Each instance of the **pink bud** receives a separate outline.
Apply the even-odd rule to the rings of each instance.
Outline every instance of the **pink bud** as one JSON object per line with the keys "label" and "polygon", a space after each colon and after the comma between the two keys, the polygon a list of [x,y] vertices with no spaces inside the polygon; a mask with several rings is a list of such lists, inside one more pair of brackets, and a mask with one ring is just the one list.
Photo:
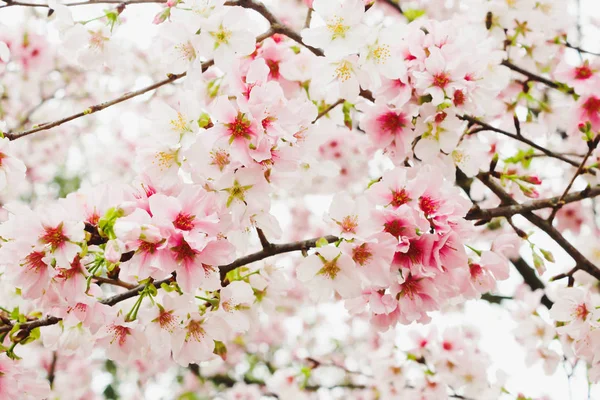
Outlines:
{"label": "pink bud", "polygon": [[114,264],[120,261],[123,250],[125,246],[123,242],[118,239],[110,240],[106,243],[105,252],[105,258],[109,263]]}
{"label": "pink bud", "polygon": [[166,8],[166,9],[156,14],[153,20],[153,24],[155,24],[157,25],[162,23],[166,21],[170,16],[170,8]]}
{"label": "pink bud", "polygon": [[539,177],[535,176],[524,176],[520,177],[521,180],[529,183],[535,185],[539,185],[543,182],[542,181]]}

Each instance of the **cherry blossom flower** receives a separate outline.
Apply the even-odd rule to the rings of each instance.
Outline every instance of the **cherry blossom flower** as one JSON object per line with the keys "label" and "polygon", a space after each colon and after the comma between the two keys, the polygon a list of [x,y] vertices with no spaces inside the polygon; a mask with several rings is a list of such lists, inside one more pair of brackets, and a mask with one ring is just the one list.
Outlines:
{"label": "cherry blossom flower", "polygon": [[339,1],[315,0],[312,6],[316,13],[326,25],[312,26],[302,31],[302,38],[305,44],[324,49],[327,56],[334,58],[340,58],[354,52],[357,47],[364,42],[367,31],[367,27],[361,23],[364,12],[364,3],[360,0]]}
{"label": "cherry blossom flower", "polygon": [[337,248],[328,246],[319,249],[316,253],[309,256],[298,266],[296,274],[299,280],[308,284],[315,299],[325,298],[331,295],[332,291],[337,293],[344,298],[349,298],[354,297],[360,293],[360,282],[356,275],[357,273],[355,264],[351,257],[343,253]]}

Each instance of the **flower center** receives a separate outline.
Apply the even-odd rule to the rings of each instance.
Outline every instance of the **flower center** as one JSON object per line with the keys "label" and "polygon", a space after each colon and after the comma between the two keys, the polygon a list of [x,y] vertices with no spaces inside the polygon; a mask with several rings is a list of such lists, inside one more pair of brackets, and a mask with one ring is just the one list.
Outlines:
{"label": "flower center", "polygon": [[231,31],[226,29],[221,25],[218,30],[219,31],[214,32],[210,32],[210,35],[214,38],[215,42],[214,49],[217,49],[220,45],[224,44],[228,44],[230,39],[231,39],[232,32]]}
{"label": "flower center", "polygon": [[111,333],[112,331],[113,339],[110,343],[112,344],[115,340],[118,341],[119,346],[123,346],[127,340],[127,336],[131,333],[131,329],[127,327],[119,325],[111,325],[113,326],[109,329]]}
{"label": "flower center", "polygon": [[164,171],[170,169],[176,161],[176,151],[171,151],[167,152],[161,151],[155,154],[155,161],[151,162],[154,164],[157,164],[160,171]]}
{"label": "flower center", "polygon": [[328,278],[332,280],[336,277],[340,270],[341,270],[339,266],[337,266],[337,259],[333,259],[335,260],[327,261],[322,262],[324,263],[323,267],[319,270],[318,274],[327,276]]}
{"label": "flower center", "polygon": [[575,69],[575,79],[580,80],[585,80],[590,78],[593,74],[593,72],[590,67],[586,64],[584,64],[584,65]]}
{"label": "flower center", "polygon": [[574,315],[577,319],[582,320],[582,321],[586,319],[589,313],[589,311],[585,303],[581,303],[583,304],[580,304],[575,308]]}
{"label": "flower center", "polygon": [[352,73],[353,71],[352,64],[348,61],[343,60],[345,61],[340,62],[337,67],[335,71],[335,77],[344,82],[351,78]]}
{"label": "flower center", "polygon": [[176,228],[181,230],[188,231],[192,230],[194,226],[193,222],[196,216],[192,215],[186,214],[180,212],[177,216],[173,222],[173,224]]}
{"label": "flower center", "polygon": [[334,16],[327,21],[327,28],[332,35],[333,40],[340,38],[345,38],[347,31],[351,28],[348,26],[343,24],[344,20],[342,17]]}
{"label": "flower center", "polygon": [[392,191],[392,199],[390,203],[393,207],[399,207],[411,201],[412,200],[410,197],[408,192],[403,188],[402,189],[398,191],[399,190]]}
{"label": "flower center", "polygon": [[186,336],[185,341],[188,342],[191,340],[193,340],[197,342],[201,342],[205,336],[205,331],[202,327],[201,322],[193,320],[188,323]]}
{"label": "flower center", "polygon": [[44,228],[44,234],[40,237],[41,242],[45,244],[49,244],[52,251],[54,251],[68,241],[68,239],[63,233],[63,225],[62,223],[57,226],[53,228],[47,227]]}
{"label": "flower center", "polygon": [[369,262],[373,255],[367,243],[364,243],[358,246],[357,246],[352,249],[352,257],[354,261],[358,264],[362,266]]}
{"label": "flower center", "polygon": [[401,113],[397,114],[392,111],[390,111],[377,117],[377,121],[382,131],[388,134],[396,134],[400,132],[405,128],[407,124],[407,120],[405,114]]}
{"label": "flower center", "polygon": [[391,53],[388,45],[379,45],[372,50],[371,55],[377,64],[380,64],[384,62],[389,58]]}
{"label": "flower center", "polygon": [[356,229],[358,226],[358,217],[355,215],[351,215],[349,216],[345,216],[341,222],[337,221],[337,223],[341,228],[343,232],[348,233],[356,233]]}
{"label": "flower center", "polygon": [[171,120],[170,124],[172,128],[175,132],[183,133],[188,132],[192,132],[192,130],[189,126],[188,122],[185,119],[182,113],[178,112],[176,118]]}
{"label": "flower center", "polygon": [[589,117],[591,117],[597,115],[600,111],[600,98],[594,97],[596,96],[591,96],[583,103],[582,107],[586,112]]}
{"label": "flower center", "polygon": [[212,161],[211,164],[217,166],[221,172],[230,162],[229,157],[229,155],[226,151],[222,150],[217,150],[217,151],[210,152]]}
{"label": "flower center", "polygon": [[396,238],[397,239],[399,239],[407,228],[400,219],[394,219],[396,220],[389,221],[385,223],[384,224],[384,231],[390,234]]}
{"label": "flower center", "polygon": [[176,261],[181,262],[192,262],[195,258],[197,254],[197,251],[191,248],[185,240],[181,239],[181,243],[178,245],[171,248],[171,251],[175,252],[175,257]]}
{"label": "flower center", "polygon": [[47,267],[46,263],[42,260],[45,256],[45,252],[34,251],[25,257],[24,263],[22,265],[29,269],[37,272]]}
{"label": "flower center", "polygon": [[450,81],[449,76],[445,73],[440,73],[433,76],[433,86],[435,86],[443,89],[447,86]]}
{"label": "flower center", "polygon": [[419,204],[420,208],[424,213],[426,217],[428,217],[434,214],[437,212],[440,206],[438,202],[434,200],[427,196],[423,196],[419,198]]}
{"label": "flower center", "polygon": [[251,122],[247,119],[243,113],[239,112],[238,113],[234,121],[228,124],[225,124],[229,131],[231,136],[230,142],[234,140],[243,138],[246,139],[251,139],[251,136],[253,133],[251,129]]}

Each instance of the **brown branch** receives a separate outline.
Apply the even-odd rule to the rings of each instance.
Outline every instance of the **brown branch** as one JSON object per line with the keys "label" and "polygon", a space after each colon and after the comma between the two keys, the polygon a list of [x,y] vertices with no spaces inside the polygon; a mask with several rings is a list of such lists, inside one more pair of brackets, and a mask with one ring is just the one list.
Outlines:
{"label": "brown branch", "polygon": [[[50,129],[86,115],[95,113],[111,106],[125,101],[138,96],[162,86],[173,82],[187,75],[186,72],[179,74],[171,74],[165,79],[133,92],[129,92],[115,99],[89,107],[83,111],[55,121],[41,124],[34,128],[29,130],[15,133],[9,133],[5,135],[8,139],[13,140],[38,132]],[[204,64],[213,64],[212,60]],[[203,63],[203,72],[205,69]]]}
{"label": "brown branch", "polygon": [[[227,265],[219,267],[222,282],[225,280],[227,273],[241,266],[276,255],[289,252],[306,250],[311,248],[316,247],[316,242],[321,238],[315,238],[307,240],[283,244],[273,244],[268,248],[252,254],[242,257]],[[332,243],[338,241],[340,238],[330,235],[324,237],[328,243]]]}
{"label": "brown branch", "polygon": [[388,5],[403,15],[404,13],[399,3],[399,1],[389,0],[380,0],[384,3]]}
{"label": "brown branch", "polygon": [[320,112],[315,119],[314,121],[313,119],[313,123],[320,119],[321,118],[326,115],[335,108],[339,105],[344,103],[345,100],[343,99],[339,99],[334,103],[330,105]]}
{"label": "brown branch", "polygon": [[265,249],[270,248],[272,245],[268,240],[265,235],[261,228],[256,228],[259,239],[261,244],[264,250]]}
{"label": "brown branch", "polygon": [[[577,269],[583,270],[600,281],[600,270],[563,237],[557,229],[553,227],[551,223],[535,214],[530,211],[521,213],[521,215],[547,234],[575,261]],[[519,204],[497,183],[493,179],[489,173],[480,173],[476,177],[495,194],[499,197],[502,202],[511,205]]]}
{"label": "brown branch", "polygon": [[[307,240],[282,244],[273,244],[269,247],[258,252],[242,257],[227,265],[219,267],[221,279],[224,283],[227,273],[237,268],[272,256],[289,252],[305,250],[311,248],[316,247],[316,242],[322,238],[314,238]],[[137,296],[147,285],[143,284],[135,287],[125,292],[121,293],[100,301],[100,303],[112,306],[130,298]],[[59,322],[61,318],[51,316],[24,323],[19,324],[19,329],[24,330],[30,330],[44,326],[53,325]],[[164,283],[168,284],[175,281],[175,277],[173,276],[164,279],[151,283],[158,289]],[[0,326],[0,333],[8,332],[12,329],[14,325]],[[328,243],[332,243],[340,239],[332,235],[324,237]]]}
{"label": "brown branch", "polygon": [[270,23],[272,31],[286,36],[301,45],[305,47],[318,56],[324,56],[323,51],[308,45],[303,42],[300,34],[287,26],[280,22],[278,18],[262,3],[257,2],[253,0],[240,0],[236,1],[229,1],[225,3],[225,5],[238,6],[256,11],[264,17]]}
{"label": "brown branch", "polygon": [[525,203],[495,207],[496,208],[481,209],[477,207],[473,207],[467,214],[465,218],[468,220],[487,220],[498,217],[509,217],[514,215],[536,210],[541,209],[554,207],[558,204],[562,197],[562,203],[565,204],[580,201],[587,198],[593,198],[600,195],[600,186],[597,186],[572,193],[565,196],[558,196],[550,198],[534,200]]}
{"label": "brown branch", "polygon": [[106,278],[99,276],[94,276],[93,278],[97,283],[104,284],[108,284],[121,287],[128,289],[132,289],[137,287],[137,285],[119,280],[120,279],[114,279]]}
{"label": "brown branch", "polygon": [[[80,6],[84,5],[107,4],[114,4],[125,5],[136,4],[159,3],[166,3],[166,0],[99,0],[88,0],[90,1],[85,1],[69,3],[63,4],[66,6]],[[4,8],[14,6],[28,7],[39,8],[52,8],[47,4],[43,4],[23,2],[19,1],[8,0],[4,0],[7,4],[0,6],[0,8]]]}
{"label": "brown branch", "polygon": [[[86,115],[95,113],[111,106],[125,101],[138,96],[165,85],[169,84],[186,76],[186,72],[178,74],[169,74],[167,78],[152,84],[136,91],[126,93],[115,99],[89,107],[83,111],[55,121],[41,124],[35,128],[25,131],[14,133],[8,133],[5,135],[8,139],[13,140],[38,132],[50,129]],[[277,33],[272,29],[256,38],[257,43]],[[203,73],[210,67],[214,65],[214,60],[209,60],[201,64]]]}
{"label": "brown branch", "polygon": [[[521,142],[526,144],[540,151],[545,154],[549,157],[561,160],[575,167],[579,167],[579,163],[563,156],[563,155],[551,151],[522,136],[517,135],[495,127],[482,121],[481,121],[474,117],[466,115],[463,115],[458,118],[473,124],[475,124],[480,126],[486,130],[495,132],[514,139]],[[594,173],[591,170],[590,173]]]}
{"label": "brown branch", "polygon": [[577,46],[572,45],[568,42],[567,41],[564,45],[565,47],[576,50],[581,53],[583,53],[595,56],[600,56],[600,53],[589,51],[581,48]]}
{"label": "brown branch", "polygon": [[54,379],[55,381],[55,376],[57,360],[57,352],[53,350],[52,355],[51,364],[50,364],[48,373],[47,378],[51,389],[53,387]]}
{"label": "brown branch", "polygon": [[598,144],[598,140],[600,139],[600,135],[593,140],[588,141],[588,151],[584,158],[581,162],[572,178],[563,193],[560,197],[553,209],[551,214],[548,219],[551,224],[556,214],[559,210],[564,204],[564,199],[567,195],[573,184],[579,175],[583,173],[585,165],[589,158],[596,148]]}
{"label": "brown branch", "polygon": [[[508,60],[503,60],[500,64],[506,67],[527,77],[531,81],[542,83],[551,88],[561,90],[562,85],[557,82],[553,81],[526,70],[514,64]],[[569,94],[574,94],[574,89],[570,88],[564,93]]]}

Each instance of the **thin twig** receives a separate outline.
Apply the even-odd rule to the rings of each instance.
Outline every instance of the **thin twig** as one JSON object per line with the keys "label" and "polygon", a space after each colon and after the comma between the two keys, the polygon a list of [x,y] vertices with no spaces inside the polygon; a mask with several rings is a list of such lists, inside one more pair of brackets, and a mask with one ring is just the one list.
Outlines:
{"label": "thin twig", "polygon": [[526,212],[547,208],[554,207],[558,204],[562,197],[562,203],[565,204],[580,201],[587,198],[593,198],[600,195],[600,186],[596,186],[592,188],[587,188],[583,190],[569,194],[563,197],[558,196],[550,198],[534,200],[524,203],[513,205],[508,205],[485,209],[474,207],[467,213],[466,220],[486,220],[498,217],[508,217]]}
{"label": "thin twig", "polygon": [[326,115],[336,107],[341,104],[343,104],[345,100],[343,99],[339,99],[334,103],[330,105],[320,112],[317,116],[313,122],[313,123],[320,119],[321,118]]}
{"label": "thin twig", "polygon": [[[584,271],[600,280],[600,269],[591,262],[569,242],[563,236],[563,235],[546,220],[529,211],[521,213],[521,215],[547,234],[575,261],[577,268]],[[476,177],[505,203],[511,205],[519,204],[497,183],[493,179],[489,173],[480,173]]]}
{"label": "thin twig", "polygon": [[564,199],[568,194],[569,191],[577,178],[583,171],[586,163],[589,158],[596,148],[598,144],[598,139],[600,139],[600,136],[598,136],[593,140],[588,142],[588,151],[586,155],[578,167],[575,173],[562,194],[558,200],[552,211],[550,216],[548,217],[548,221],[551,223],[559,210],[564,204]]}
{"label": "thin twig", "polygon": [[[272,256],[289,252],[299,251],[315,247],[317,242],[322,238],[314,238],[307,240],[282,244],[273,244],[269,247],[258,252],[242,257],[227,265],[219,267],[221,279],[224,283],[227,273],[237,268]],[[146,283],[135,287],[125,292],[121,293],[100,301],[100,303],[112,306],[130,298],[136,297],[140,292],[146,288]],[[62,319],[54,316],[47,316],[47,317],[19,324],[19,329],[24,330],[31,330],[39,327],[57,324]],[[158,289],[164,283],[168,284],[175,281],[175,278],[173,276],[151,283]],[[8,332],[12,329],[14,325],[0,326],[0,333]],[[338,238],[332,235],[324,237],[328,243],[337,242]]]}
{"label": "thin twig", "polygon": [[257,227],[256,229],[261,245],[263,248],[264,249],[270,248],[272,245],[268,240],[265,235],[263,231],[259,228]]}
{"label": "thin twig", "polygon": [[[91,5],[100,4],[121,4],[125,5],[136,4],[159,3],[166,3],[167,0],[102,0],[88,0],[90,1],[85,1],[69,3],[63,4],[68,7],[75,6]],[[9,0],[4,0],[7,4],[0,6],[0,8],[4,8],[14,6],[28,7],[39,8],[51,8],[48,4],[38,3],[33,3],[17,1]]]}
{"label": "thin twig", "polygon": [[[542,83],[549,87],[556,89],[561,89],[561,85],[557,82],[551,80],[526,70],[518,66],[507,60],[503,60],[500,64],[506,67],[527,77],[530,81],[534,81]],[[574,94],[574,89],[570,88],[564,92],[568,94]]]}
{"label": "thin twig", "polygon": [[398,2],[393,0],[382,0],[382,2],[387,4],[391,7],[393,8],[401,14],[405,14],[404,13],[399,3],[399,0]]}
{"label": "thin twig", "polygon": [[[83,111],[55,121],[47,123],[40,124],[36,127],[32,129],[20,132],[7,134],[5,135],[8,139],[13,140],[38,132],[50,129],[86,115],[92,114],[105,109],[111,106],[136,97],[165,85],[172,83],[186,76],[186,72],[178,74],[169,74],[166,79],[156,82],[151,85],[147,86],[136,91],[126,93],[115,99],[106,102],[91,106]],[[257,37],[256,41],[259,42],[273,35],[276,32],[272,29]],[[201,67],[203,72],[215,64],[213,59],[202,63]]]}
{"label": "thin twig", "polygon": [[[458,117],[472,124],[479,125],[486,130],[496,132],[526,144],[540,151],[545,154],[549,157],[558,159],[576,167],[580,165],[579,163],[563,156],[561,154],[553,152],[522,136],[517,135],[495,127],[482,121],[481,121],[474,117],[466,115],[463,115]],[[594,171],[590,171],[591,174]]]}

